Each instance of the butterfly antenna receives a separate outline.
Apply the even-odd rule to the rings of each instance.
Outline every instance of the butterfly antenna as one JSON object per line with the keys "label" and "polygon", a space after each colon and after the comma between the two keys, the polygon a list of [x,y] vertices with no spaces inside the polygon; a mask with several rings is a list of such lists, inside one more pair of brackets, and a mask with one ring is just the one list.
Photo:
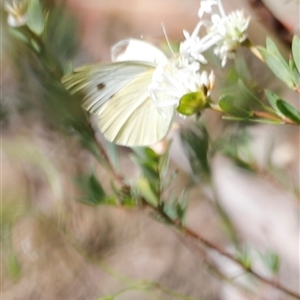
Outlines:
{"label": "butterfly antenna", "polygon": [[165,27],[163,23],[161,23],[162,28],[166,41],[170,51],[174,56],[174,53],[171,46],[170,42],[167,35]]}

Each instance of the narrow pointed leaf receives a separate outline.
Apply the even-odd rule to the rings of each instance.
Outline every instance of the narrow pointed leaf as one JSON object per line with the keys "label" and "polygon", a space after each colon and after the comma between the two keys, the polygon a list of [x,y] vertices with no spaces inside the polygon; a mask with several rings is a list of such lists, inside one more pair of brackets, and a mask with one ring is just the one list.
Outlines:
{"label": "narrow pointed leaf", "polygon": [[153,191],[149,182],[146,178],[145,178],[142,177],[138,179],[136,186],[138,190],[142,196],[151,206],[156,207],[158,206],[159,200],[157,196]]}
{"label": "narrow pointed leaf", "polygon": [[280,96],[278,96],[274,93],[269,90],[266,89],[265,91],[265,95],[266,95],[268,101],[273,109],[277,114],[282,115],[282,114],[278,108],[277,105],[277,100],[281,99],[278,97]]}
{"label": "narrow pointed leaf", "polygon": [[293,106],[287,102],[283,100],[279,99],[276,103],[278,108],[282,114],[291,120],[297,123],[298,124],[300,124],[300,111]]}
{"label": "narrow pointed leaf", "polygon": [[86,175],[81,175],[75,178],[75,181],[77,185],[80,189],[82,193],[82,197],[79,200],[79,201],[89,205],[93,205],[106,204],[107,200],[107,198],[101,184],[95,176],[94,174],[90,174]]}
{"label": "narrow pointed leaf", "polygon": [[244,99],[238,99],[234,96],[232,95],[222,95],[219,101],[219,105],[222,110],[230,115],[237,117],[243,118],[247,118],[251,116],[252,114],[248,104],[246,103],[245,103]]}
{"label": "narrow pointed leaf", "polygon": [[295,82],[296,87],[300,87],[300,74],[297,68],[294,60],[292,59],[289,60],[289,65],[291,72],[293,76],[294,84]]}
{"label": "narrow pointed leaf", "polygon": [[262,103],[250,89],[246,86],[242,80],[238,80],[238,86],[240,90],[241,94],[242,97],[245,98],[245,99],[252,110],[254,110],[258,108],[262,108],[266,110],[268,110],[268,107]]}
{"label": "narrow pointed leaf", "polygon": [[150,163],[157,164],[158,164],[159,160],[159,156],[155,153],[155,151],[148,147],[135,147],[131,149],[137,154],[138,158],[139,157],[144,161],[146,161]]}
{"label": "narrow pointed leaf", "polygon": [[294,88],[293,77],[289,67],[287,63],[278,50],[272,40],[268,38],[267,41],[267,48],[259,47],[258,48],[259,51],[263,57],[266,63],[271,70],[274,74],[276,76],[281,80],[287,84],[290,88]]}
{"label": "narrow pointed leaf", "polygon": [[300,72],[300,39],[296,34],[293,38],[292,45],[292,51],[293,59],[295,63],[296,67],[298,71],[299,74]]}
{"label": "narrow pointed leaf", "polygon": [[40,35],[41,35],[44,29],[44,18],[42,8],[39,0],[29,0],[28,13],[28,20],[27,24],[29,27],[35,34]]}
{"label": "narrow pointed leaf", "polygon": [[182,130],[181,134],[181,138],[184,148],[184,150],[187,156],[194,174],[202,176],[209,178],[210,174],[210,167],[208,159],[209,139],[208,133],[204,125],[198,123],[198,126],[193,127],[189,129]]}

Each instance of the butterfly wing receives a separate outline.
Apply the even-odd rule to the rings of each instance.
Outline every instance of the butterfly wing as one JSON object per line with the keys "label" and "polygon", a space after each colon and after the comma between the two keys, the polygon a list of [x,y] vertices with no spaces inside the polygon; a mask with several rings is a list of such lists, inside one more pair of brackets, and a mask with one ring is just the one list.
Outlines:
{"label": "butterfly wing", "polygon": [[63,82],[67,88],[73,93],[83,91],[85,95],[83,107],[90,112],[99,116],[99,127],[104,136],[109,140],[118,144],[128,146],[142,146],[154,144],[166,136],[169,130],[174,113],[174,107],[157,108],[149,96],[148,87],[151,82],[155,67],[152,63],[144,62],[127,61],[80,68],[73,73],[64,77]]}
{"label": "butterfly wing", "polygon": [[169,130],[174,113],[174,108],[172,107],[158,108],[154,106],[153,100],[149,97],[148,86],[152,79],[152,72],[146,72],[133,80],[111,98],[101,109],[99,113],[99,128],[107,139],[121,145],[132,146],[141,146],[150,145],[156,143],[160,140],[165,137]]}
{"label": "butterfly wing", "polygon": [[133,39],[127,39],[121,41],[114,45],[111,49],[111,57],[112,61],[128,61],[132,60],[137,61],[144,61],[151,62],[157,64],[163,63],[167,63],[167,58],[163,52],[153,45],[147,42],[141,40]]}

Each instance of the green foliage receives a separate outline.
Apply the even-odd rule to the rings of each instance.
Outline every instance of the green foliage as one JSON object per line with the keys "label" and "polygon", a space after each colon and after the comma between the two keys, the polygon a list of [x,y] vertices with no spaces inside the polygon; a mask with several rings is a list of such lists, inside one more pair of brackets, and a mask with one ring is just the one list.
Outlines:
{"label": "green foliage", "polygon": [[71,63],[70,64],[72,58],[76,54],[78,47],[78,25],[76,21],[72,15],[60,4],[48,9],[45,22],[46,22],[46,26],[43,35],[44,35],[45,47],[48,52],[54,53],[58,53],[57,58],[64,69],[64,73],[70,72],[72,70]]}
{"label": "green foliage", "polygon": [[272,108],[276,114],[281,115],[281,113],[277,106],[277,100],[281,99],[278,97],[280,96],[278,96],[274,93],[269,90],[265,90],[265,94],[267,97],[268,101],[270,104]]}
{"label": "green foliage", "polygon": [[153,189],[153,184],[149,183],[151,182],[146,179],[147,178],[139,177],[136,183],[136,187],[140,193],[141,196],[145,199],[148,204],[154,207],[157,207],[159,203],[159,196]]}
{"label": "green foliage", "polygon": [[247,101],[243,101],[246,100],[235,95],[222,95],[219,100],[219,105],[222,110],[226,113],[232,116],[237,117],[241,120],[246,119],[247,119],[253,115]]}
{"label": "green foliage", "polygon": [[267,38],[266,43],[266,48],[262,47],[257,47],[266,63],[273,73],[289,87],[293,89],[296,87],[299,81],[299,47],[297,50],[297,46],[299,42],[299,38],[294,36],[292,48],[294,57],[294,62],[298,70],[298,74],[296,74],[291,66],[286,61],[280,53],[275,44],[270,38]]}
{"label": "green foliage", "polygon": [[[240,79],[236,79],[236,81],[231,82],[231,86],[226,89],[224,94],[222,94],[219,100],[219,105],[222,110],[229,115],[233,117],[240,118],[240,120],[246,120],[250,119],[255,114],[252,112],[256,110],[267,109],[267,108],[263,103],[257,96],[254,91],[251,91],[244,82]],[[249,79],[248,77],[248,81],[252,81]]]}
{"label": "green foliage", "polygon": [[[20,95],[23,105],[37,109],[43,114],[43,120],[53,128],[68,135],[74,135],[80,142],[82,146],[86,148],[99,160],[104,161],[95,142],[94,133],[81,106],[81,99],[78,97],[70,96],[61,83],[61,78],[64,74],[64,70],[70,64],[65,60],[69,61],[75,53],[77,46],[77,35],[75,21],[71,16],[61,5],[51,5],[43,8],[40,1],[34,0],[29,9],[33,11],[36,15],[30,19],[33,25],[35,31],[25,26],[13,29],[13,35],[22,39],[12,39],[11,48],[22,50],[22,55],[13,52],[15,63],[19,71],[20,83],[20,90],[24,91]],[[25,45],[22,41],[29,41]]]}
{"label": "green foliage", "polygon": [[[131,157],[134,162],[138,165],[142,173],[142,176],[150,183],[150,188],[156,197],[158,199],[161,191],[160,188],[160,180],[159,159],[159,155],[156,154],[151,148],[145,147],[138,147],[133,149],[135,153],[135,155]],[[142,186],[147,187],[148,187],[148,183],[147,185],[145,180],[142,181]]]}
{"label": "green foliage", "polygon": [[180,134],[184,149],[187,156],[189,160],[191,169],[193,170],[193,174],[197,177],[203,179],[209,179],[211,171],[210,169],[208,157],[209,143],[209,136],[207,131],[204,125],[199,123],[191,127],[192,128],[183,129]]}
{"label": "green foliage", "polygon": [[270,251],[268,251],[264,253],[260,253],[260,256],[261,260],[268,269],[274,276],[278,274],[280,266],[280,258],[278,254],[273,252],[273,251],[268,250]]}
{"label": "green foliage", "polygon": [[248,171],[255,171],[253,154],[250,147],[251,145],[252,138],[246,128],[242,127],[238,127],[235,131],[226,133],[218,140],[216,142],[214,146],[214,151],[220,152],[224,155],[231,159],[235,164],[237,166]]}
{"label": "green foliage", "polygon": [[34,33],[39,36],[43,33],[44,29],[45,21],[43,11],[43,9],[39,0],[29,0],[28,10],[27,12],[28,16],[28,20],[27,24],[28,26],[32,31]]}
{"label": "green foliage", "polygon": [[[179,197],[172,195],[168,201],[163,200],[162,196],[176,176],[176,172],[168,176],[169,150],[169,146],[166,151],[161,155],[156,154],[151,148],[134,148],[135,155],[132,156],[133,161],[137,164],[142,172],[142,177],[138,178],[132,190],[138,193],[136,196],[141,198],[151,206],[157,209],[161,213],[156,215],[162,222],[170,223],[173,221],[178,222],[181,224],[185,224],[185,220],[187,205],[187,194],[184,190]],[[133,198],[134,194],[132,194]]]}
{"label": "green foliage", "polygon": [[5,262],[6,268],[9,274],[9,275],[13,281],[17,281],[20,278],[22,271],[20,264],[15,254],[16,253],[11,252],[8,258]]}
{"label": "green foliage", "polygon": [[264,120],[257,116],[257,112],[262,112],[273,113],[273,110],[262,102],[258,97],[256,93],[249,88],[241,79],[237,79],[237,84],[233,84],[231,88],[220,97],[219,101],[219,105],[222,110],[230,116],[224,116],[224,119],[246,121],[259,121],[275,122],[278,120],[270,119]]}
{"label": "green foliage", "polygon": [[296,34],[293,38],[292,44],[292,48],[293,60],[298,71],[298,74],[300,74],[300,39]]}
{"label": "green foliage", "polygon": [[298,110],[293,106],[287,102],[283,100],[280,99],[276,101],[277,106],[279,110],[284,116],[300,125],[300,111]]}
{"label": "green foliage", "polygon": [[287,102],[281,99],[280,97],[268,90],[265,90],[265,93],[270,104],[274,111],[278,116],[285,117],[298,124],[300,124],[300,111],[298,110],[293,106]]}
{"label": "green foliage", "polygon": [[156,154],[151,148],[145,147],[139,147],[133,148],[135,155],[130,156],[132,159],[142,172],[142,177],[137,180],[135,187],[139,192],[140,194],[151,206],[156,207],[161,203],[161,196],[166,189],[173,180],[174,176],[167,176],[168,167],[169,159],[169,145],[166,150],[162,155]]}
{"label": "green foliage", "polygon": [[252,260],[250,254],[250,250],[249,246],[246,246],[242,249],[240,249],[237,255],[239,261],[241,262],[245,269],[250,270],[252,266]]}
{"label": "green foliage", "polygon": [[74,178],[74,180],[76,184],[80,189],[82,193],[82,197],[79,200],[79,201],[89,205],[111,204],[114,204],[114,202],[111,203],[111,199],[108,198],[101,184],[93,173],[89,174],[82,174]]}
{"label": "green foliage", "polygon": [[169,221],[177,222],[181,222],[179,223],[183,226],[185,226],[186,222],[186,215],[188,203],[188,194],[184,189],[179,197],[174,196],[170,197],[169,201],[165,201],[161,203],[161,208],[164,214],[165,214],[165,219],[163,216],[162,220],[167,223],[173,223]]}

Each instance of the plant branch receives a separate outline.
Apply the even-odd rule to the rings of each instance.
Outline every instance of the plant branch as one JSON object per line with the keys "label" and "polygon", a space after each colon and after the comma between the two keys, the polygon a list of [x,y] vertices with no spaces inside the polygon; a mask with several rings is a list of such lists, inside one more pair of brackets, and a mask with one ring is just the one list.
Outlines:
{"label": "plant branch", "polygon": [[[280,122],[291,125],[298,125],[299,127],[299,123],[297,123],[289,119],[282,116],[276,115],[273,114],[268,112],[262,111],[252,111],[254,117],[257,117],[262,119],[271,121]],[[214,103],[210,103],[208,107],[214,111],[224,114],[227,113],[222,110],[222,109],[218,104]],[[247,121],[248,119],[246,118],[243,120]]]}
{"label": "plant branch", "polygon": [[276,288],[297,299],[300,299],[300,295],[282,285],[276,280],[267,278],[263,276],[258,273],[250,266],[245,266],[241,260],[240,260],[232,254],[226,251],[217,245],[211,242],[201,235],[202,234],[197,233],[188,227],[183,224],[180,220],[174,220],[163,210],[163,205],[159,205],[155,208],[150,205],[144,201],[146,205],[160,215],[167,223],[171,225],[175,228],[181,233],[188,237],[197,242],[201,242],[204,246],[217,252],[221,255],[227,258],[241,267],[241,268],[266,284]]}
{"label": "plant branch", "polygon": [[156,209],[152,207],[155,211],[161,215],[166,221],[172,225],[179,231],[188,237],[192,239],[197,242],[200,242],[208,248],[214,250],[223,256],[227,258],[238,265],[247,272],[251,274],[258,279],[267,284],[276,288],[297,299],[300,299],[300,295],[283,286],[277,280],[267,278],[263,276],[258,273],[251,267],[247,267],[237,258],[232,254],[226,251],[217,245],[211,242],[198,233],[197,233],[188,227],[179,222],[173,220],[162,210],[160,206]]}
{"label": "plant branch", "polygon": [[284,117],[279,116],[275,116],[269,113],[265,112],[257,111],[253,111],[253,115],[257,117],[262,118],[267,120],[276,121],[281,121],[285,123],[285,124],[294,125],[299,125],[299,124],[291,120]]}

